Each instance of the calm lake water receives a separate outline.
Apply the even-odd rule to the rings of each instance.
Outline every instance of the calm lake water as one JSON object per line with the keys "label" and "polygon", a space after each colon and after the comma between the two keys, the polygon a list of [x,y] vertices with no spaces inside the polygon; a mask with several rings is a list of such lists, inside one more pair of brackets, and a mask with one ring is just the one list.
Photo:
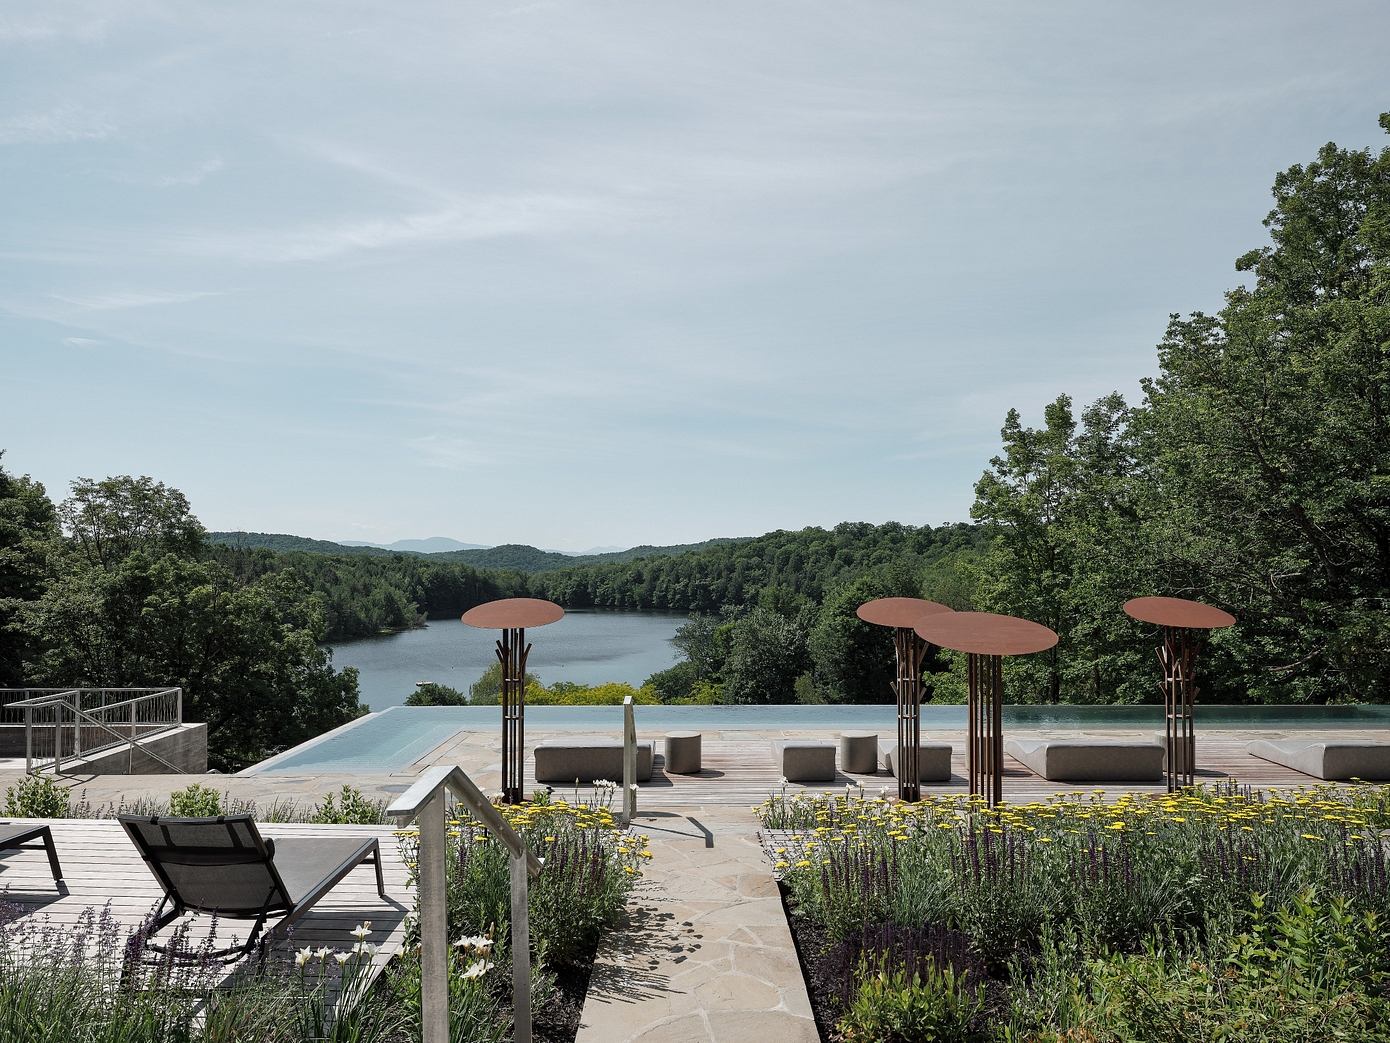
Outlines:
{"label": "calm lake water", "polygon": [[[616,681],[639,685],[649,676],[676,663],[679,654],[670,642],[677,628],[688,620],[685,615],[616,611],[572,610],[559,622],[527,632],[533,646],[527,672],[538,675],[544,685],[559,681],[594,684]],[[397,634],[338,643],[332,646],[334,666],[358,668],[361,700],[374,711],[402,704],[420,680],[444,684],[464,692],[496,661],[494,647],[499,632],[477,630],[454,620],[435,620],[426,627]]]}

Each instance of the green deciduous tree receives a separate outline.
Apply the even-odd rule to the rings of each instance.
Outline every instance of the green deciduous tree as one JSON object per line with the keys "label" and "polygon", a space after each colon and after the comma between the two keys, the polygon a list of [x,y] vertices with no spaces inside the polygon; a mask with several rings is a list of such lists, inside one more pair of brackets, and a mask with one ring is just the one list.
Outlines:
{"label": "green deciduous tree", "polygon": [[24,605],[40,596],[51,578],[61,543],[56,511],[43,486],[27,476],[12,476],[4,469],[0,450],[0,686],[17,687],[26,682],[24,662],[33,652],[33,638],[21,624]]}
{"label": "green deciduous tree", "polygon": [[[1265,220],[1272,243],[1240,257],[1236,267],[1253,275],[1253,285],[1232,289],[1218,315],[1173,316],[1160,349],[1161,375],[1147,384],[1149,434],[1164,498],[1173,506],[1170,526],[1160,534],[1164,569],[1179,587],[1234,608],[1242,625],[1220,639],[1219,648],[1234,667],[1229,690],[1275,701],[1390,698],[1390,339],[1390,150],[1347,150],[1328,143],[1311,163],[1291,167],[1275,178],[1273,209]],[[1390,132],[1390,113],[1379,121]]]}
{"label": "green deciduous tree", "polygon": [[802,624],[759,606],[737,620],[732,627],[729,655],[723,669],[723,688],[727,701],[738,704],[779,703],[793,702],[795,679],[807,669],[806,632]]}

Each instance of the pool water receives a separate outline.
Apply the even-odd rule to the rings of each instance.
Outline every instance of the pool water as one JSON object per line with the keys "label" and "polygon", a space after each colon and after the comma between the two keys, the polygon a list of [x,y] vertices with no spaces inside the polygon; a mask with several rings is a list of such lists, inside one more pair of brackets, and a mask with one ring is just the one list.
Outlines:
{"label": "pool water", "polygon": [[[500,732],[500,707],[393,707],[357,720],[248,769],[244,774],[283,773],[368,772],[387,773],[405,768],[459,731]],[[639,731],[648,736],[670,730],[781,730],[874,729],[891,736],[897,727],[893,705],[788,705],[748,706],[640,706],[635,709]],[[1200,729],[1301,728],[1390,728],[1390,706],[1248,706],[1212,705],[1196,707],[1196,720]],[[1025,728],[1163,728],[1163,709],[1160,705],[1118,706],[1012,705],[1003,707],[1004,725]],[[526,709],[526,725],[532,731],[595,731],[621,735],[622,707],[537,706]],[[959,705],[926,705],[921,712],[922,730],[965,730],[966,707]]]}

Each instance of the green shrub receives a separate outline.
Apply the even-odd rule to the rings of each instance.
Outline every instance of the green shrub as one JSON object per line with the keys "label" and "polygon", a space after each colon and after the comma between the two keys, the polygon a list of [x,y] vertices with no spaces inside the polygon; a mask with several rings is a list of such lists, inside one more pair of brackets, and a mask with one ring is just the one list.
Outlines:
{"label": "green shrub", "polygon": [[874,965],[862,960],[857,973],[858,987],[849,1009],[836,1025],[840,1040],[846,1043],[985,1043],[990,1037],[983,1027],[984,1000],[983,991],[949,968],[941,969],[929,963],[922,973]]}
{"label": "green shrub", "polygon": [[224,809],[222,795],[215,789],[194,783],[183,789],[172,792],[169,799],[169,814],[178,817],[215,817],[224,813]]}
{"label": "green shrub", "polygon": [[1093,963],[1091,991],[1096,998],[1086,1025],[1098,1039],[1120,1043],[1185,1043],[1192,1040],[1219,1040],[1223,1043],[1319,1043],[1323,1041],[1390,1042],[1390,999],[1385,992],[1390,964],[1375,913],[1357,913],[1344,897],[1325,898],[1310,888],[1270,915],[1256,895],[1249,930],[1188,957],[1150,943],[1143,955],[1111,957]]}
{"label": "green shrub", "polygon": [[309,821],[318,824],[363,825],[381,825],[389,822],[386,811],[387,801],[369,799],[359,790],[349,785],[343,785],[336,801],[332,793],[327,794],[311,814]]}
{"label": "green shrub", "polygon": [[56,783],[48,776],[29,775],[6,789],[5,813],[10,816],[26,818],[68,818],[72,797],[66,788]]}
{"label": "green shrub", "polygon": [[449,686],[430,682],[426,682],[417,685],[404,702],[408,706],[457,706],[468,705],[469,699],[467,695]]}

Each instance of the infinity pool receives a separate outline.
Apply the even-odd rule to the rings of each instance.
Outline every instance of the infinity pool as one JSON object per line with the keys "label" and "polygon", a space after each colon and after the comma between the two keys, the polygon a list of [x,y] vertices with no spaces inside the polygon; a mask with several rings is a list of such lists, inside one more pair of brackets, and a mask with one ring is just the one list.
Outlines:
{"label": "infinity pool", "polygon": [[[358,720],[249,768],[242,774],[356,772],[390,773],[407,767],[459,731],[501,732],[499,707],[394,707]],[[668,730],[786,730],[875,729],[889,736],[896,731],[894,706],[798,705],[752,706],[639,706],[636,711],[639,734],[650,738]],[[1390,728],[1390,706],[1247,706],[1211,705],[1196,708],[1199,729],[1293,729]],[[1002,709],[1005,728],[1134,729],[1163,727],[1163,708],[1157,705],[1127,706],[1010,705]],[[621,735],[622,707],[537,706],[526,710],[526,725],[529,732],[592,731]],[[964,705],[928,705],[921,708],[923,730],[964,730],[967,722]]]}

